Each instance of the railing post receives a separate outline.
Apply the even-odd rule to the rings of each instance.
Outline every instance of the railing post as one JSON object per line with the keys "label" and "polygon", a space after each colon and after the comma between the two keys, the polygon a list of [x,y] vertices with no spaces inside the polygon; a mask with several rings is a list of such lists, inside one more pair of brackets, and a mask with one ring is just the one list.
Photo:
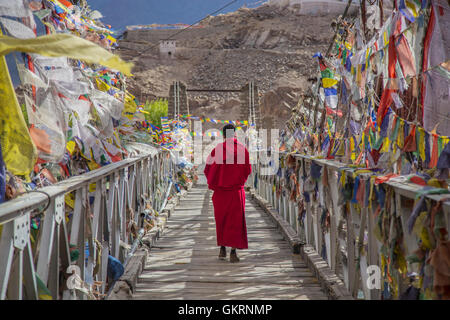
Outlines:
{"label": "railing post", "polygon": [[[133,165],[129,167],[129,171],[128,190],[128,201],[130,209],[131,209],[133,213],[134,211],[135,217],[136,222],[138,218],[138,214],[136,204],[135,196],[136,190],[135,186],[136,182],[136,166],[134,163]],[[153,178],[153,173],[152,176]]]}
{"label": "railing post", "polygon": [[330,216],[330,263],[330,268],[336,272],[337,266],[337,260],[339,244],[338,233],[337,229],[339,220],[341,215],[340,214],[341,207],[338,204],[338,185],[337,172],[329,168],[328,170],[329,186],[328,190],[329,192],[326,203],[329,208]]}
{"label": "railing post", "polygon": [[270,181],[269,186],[269,200],[272,207],[275,208],[274,194],[273,181],[273,177],[271,177],[269,183]]}
{"label": "railing post", "polygon": [[286,190],[285,188],[282,192],[282,197],[283,213],[283,219],[288,222],[288,212],[287,201]]}
{"label": "railing post", "polygon": [[[55,226],[55,199],[53,199],[44,217],[43,224],[41,224],[41,236],[39,242],[39,249],[40,247],[37,263],[37,273],[44,284],[47,284],[48,280],[48,275],[51,257],[53,245],[54,241],[53,241]],[[77,209],[77,202],[75,206]]]}
{"label": "railing post", "polygon": [[321,213],[319,209],[318,205],[315,200],[313,207],[313,215],[314,229],[314,233],[315,237],[314,238],[315,242],[316,250],[319,255],[321,255],[322,245],[322,238],[320,222],[320,217]]}
{"label": "railing post", "polygon": [[[60,228],[56,227],[54,230],[53,242],[51,245],[53,249],[51,255],[50,264],[48,270],[49,275],[48,282],[48,288],[52,295],[53,299],[59,300],[59,289],[60,283],[59,279],[60,271],[59,273],[60,268],[59,264],[60,256]],[[84,247],[79,247],[80,255],[81,260],[81,253],[84,252]],[[83,262],[83,268],[84,266],[84,260]],[[63,272],[67,272],[64,269]],[[82,238],[84,237],[79,237]]]}
{"label": "railing post", "polygon": [[19,249],[14,256],[12,263],[10,277],[8,285],[8,296],[9,300],[23,300],[23,251]]}
{"label": "railing post", "polygon": [[110,212],[111,214],[110,218],[111,234],[111,255],[117,259],[119,259],[120,243],[120,217],[119,219],[120,214],[119,209],[120,209],[119,200],[119,194],[118,177],[116,173],[114,176],[114,183],[113,187],[115,190],[113,194],[113,198],[111,202]]}
{"label": "railing post", "polygon": [[364,244],[365,231],[368,215],[368,208],[364,207],[361,211],[361,222],[358,243],[358,255],[360,263],[360,267],[361,283],[364,294],[365,299],[370,299],[370,293],[369,289],[367,285],[368,273],[367,274],[368,260],[367,258],[368,256],[366,252],[363,256],[362,248]]}
{"label": "railing post", "polygon": [[23,273],[25,282],[25,290],[26,296],[28,300],[37,300],[39,299],[38,295],[36,277],[35,269],[32,252],[30,239],[28,238],[26,247],[24,249],[24,269]]}
{"label": "railing post", "polygon": [[291,228],[292,226],[295,231],[296,229],[296,224],[295,213],[295,209],[294,204],[296,203],[290,200],[289,201],[289,217]]}
{"label": "railing post", "polygon": [[0,261],[0,300],[5,300],[7,292],[11,271],[11,267],[13,263],[14,247],[13,241],[14,235],[14,222],[12,221],[3,225],[0,241],[0,251],[2,254]]}
{"label": "railing post", "polygon": [[142,173],[142,162],[137,162],[135,165],[135,170],[136,174],[135,179],[135,190],[133,202],[134,200],[136,204],[136,208],[137,212],[141,213],[143,211],[142,204],[141,193],[142,195],[142,178],[143,180]]}
{"label": "railing post", "polygon": [[[373,209],[368,211],[368,261],[369,265],[373,265],[380,266],[380,263],[378,255],[378,249],[374,232],[375,222],[373,212],[372,214]],[[370,300],[376,300],[380,299],[381,290],[375,288],[370,290]]]}
{"label": "railing post", "polygon": [[[126,196],[128,184],[128,168],[124,168],[120,171],[119,192],[119,213],[120,233],[120,237],[122,241],[127,242],[127,237],[126,233],[127,227],[127,198]],[[127,254],[122,251],[126,250],[124,249],[119,252],[120,261],[124,262]],[[145,181],[148,181],[148,177],[146,177]]]}
{"label": "railing post", "polygon": [[305,228],[307,243],[311,245],[314,244],[313,224],[312,211],[312,206],[311,199],[306,205],[306,226]]}
{"label": "railing post", "polygon": [[355,242],[354,227],[352,215],[352,204],[348,203],[349,208],[346,215],[347,219],[347,270],[348,288],[351,294],[353,295],[355,287],[355,275],[356,271],[355,250]]}

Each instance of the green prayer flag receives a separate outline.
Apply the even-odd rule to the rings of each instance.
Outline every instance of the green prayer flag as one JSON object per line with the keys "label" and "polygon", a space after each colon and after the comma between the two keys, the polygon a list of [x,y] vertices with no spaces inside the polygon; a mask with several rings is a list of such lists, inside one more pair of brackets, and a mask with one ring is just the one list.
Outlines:
{"label": "green prayer flag", "polygon": [[395,141],[397,140],[398,132],[400,124],[400,122],[398,118],[397,117],[394,129],[391,134],[390,139],[389,137],[390,141]]}
{"label": "green prayer flag", "polygon": [[327,68],[323,71],[321,71],[321,74],[322,78],[329,78],[333,79],[334,77],[334,75],[332,71],[328,68]]}
{"label": "green prayer flag", "polygon": [[443,144],[443,139],[440,135],[438,138],[438,155],[439,157],[444,147]]}

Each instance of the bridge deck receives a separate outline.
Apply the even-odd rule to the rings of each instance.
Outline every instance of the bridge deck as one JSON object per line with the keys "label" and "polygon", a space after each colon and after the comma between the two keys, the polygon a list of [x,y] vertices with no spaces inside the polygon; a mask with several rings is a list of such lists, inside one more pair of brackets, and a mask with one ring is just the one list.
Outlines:
{"label": "bridge deck", "polygon": [[293,253],[288,244],[277,230],[276,226],[264,212],[248,198],[246,202],[246,216],[249,244],[249,250],[237,250],[241,261],[233,264],[229,262],[229,251],[227,247],[227,260],[218,260],[219,249],[216,244],[215,225],[211,198],[212,192],[204,185],[199,184],[190,191],[170,217],[166,231],[150,253],[144,270],[139,279],[133,299],[190,299],[194,300],[209,299],[221,300],[232,299],[328,299],[316,280],[299,255]]}

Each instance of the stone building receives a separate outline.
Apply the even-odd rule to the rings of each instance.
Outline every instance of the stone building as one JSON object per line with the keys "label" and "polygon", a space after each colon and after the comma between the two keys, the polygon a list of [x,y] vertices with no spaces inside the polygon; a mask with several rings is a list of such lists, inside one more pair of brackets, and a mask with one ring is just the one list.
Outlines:
{"label": "stone building", "polygon": [[175,57],[176,51],[176,40],[172,39],[162,39],[164,40],[160,40],[159,44],[160,52],[160,57],[163,59],[172,59]]}

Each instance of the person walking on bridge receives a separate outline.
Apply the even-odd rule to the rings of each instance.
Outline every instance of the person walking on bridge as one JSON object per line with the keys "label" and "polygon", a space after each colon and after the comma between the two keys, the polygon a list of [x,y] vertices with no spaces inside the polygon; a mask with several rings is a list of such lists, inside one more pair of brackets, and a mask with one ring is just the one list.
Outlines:
{"label": "person walking on bridge", "polygon": [[250,163],[248,150],[235,138],[235,127],[228,123],[222,130],[224,141],[216,146],[208,157],[204,171],[207,181],[209,189],[214,191],[212,198],[213,203],[216,226],[217,245],[220,246],[219,259],[226,259],[226,247],[231,247],[230,258],[230,262],[240,262],[235,249],[248,249],[247,230],[245,216],[245,194],[244,185],[252,170]]}

